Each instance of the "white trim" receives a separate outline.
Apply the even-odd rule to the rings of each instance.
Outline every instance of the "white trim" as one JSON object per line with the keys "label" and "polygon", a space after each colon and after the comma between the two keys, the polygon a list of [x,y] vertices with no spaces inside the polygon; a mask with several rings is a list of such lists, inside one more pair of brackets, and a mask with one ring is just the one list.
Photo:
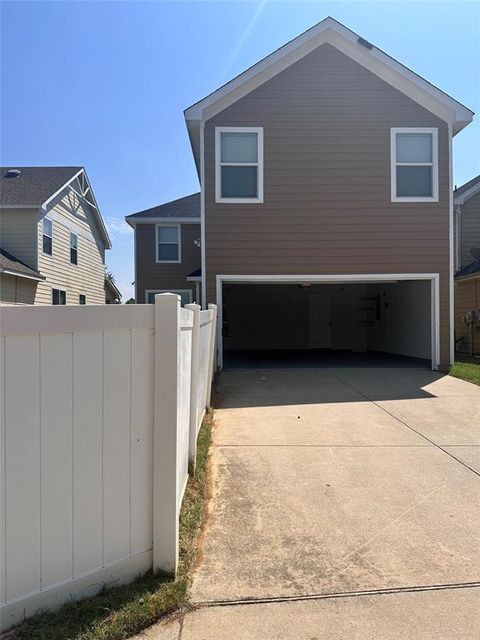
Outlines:
{"label": "white trim", "polygon": [[449,200],[449,324],[450,322],[449,333],[450,347],[449,352],[450,360],[449,364],[453,365],[455,358],[455,320],[454,299],[455,295],[454,286],[454,276],[455,272],[454,259],[454,215],[453,192],[453,137],[451,124],[448,125],[449,144],[448,148],[449,168],[448,178]]}
{"label": "white trim", "polygon": [[1,267],[0,268],[0,273],[13,276],[32,280],[37,281],[44,281],[45,277],[40,276],[28,275],[22,272],[18,272],[14,270],[9,269],[5,269]]}
{"label": "white trim", "polygon": [[[159,223],[155,225],[155,260],[157,264],[181,264],[181,225],[177,224]],[[177,240],[178,246],[178,260],[160,260],[158,253],[158,245],[160,244],[158,241],[158,227],[173,227],[177,228],[178,232]],[[173,243],[161,243],[164,244],[175,244]]]}
{"label": "white trim", "polygon": [[200,184],[201,190],[200,194],[201,212],[201,257],[202,289],[201,293],[202,297],[202,301],[201,303],[202,309],[207,309],[206,262],[206,237],[205,204],[205,168],[204,147],[205,123],[202,121],[200,131],[200,148],[201,152],[200,169]]}
{"label": "white trim", "polygon": [[69,186],[71,182],[77,178],[84,170],[82,168],[75,174],[65,183],[46,200],[42,203],[41,208],[46,209],[48,204],[58,196],[63,190]]}
{"label": "white trim", "polygon": [[160,216],[154,217],[140,217],[132,219],[125,217],[125,221],[133,228],[135,227],[137,223],[166,223],[189,224],[201,224],[201,217],[195,218],[188,218]]}
{"label": "white trim", "polygon": [[[215,203],[222,203],[243,204],[254,203],[263,203],[263,148],[264,142],[263,127],[225,127],[215,127]],[[228,197],[222,197],[221,190],[221,166],[253,166],[257,168],[257,198]],[[221,137],[222,133],[255,133],[257,136],[257,163],[221,163]]]}
{"label": "white trim", "polygon": [[[438,155],[438,128],[427,127],[392,127],[390,130],[390,159],[391,181],[391,202],[438,202],[439,198],[439,178]],[[422,197],[417,196],[411,197],[397,196],[397,187],[396,170],[397,166],[430,166],[432,170],[432,196]],[[432,163],[421,162],[417,163],[409,163],[397,162],[396,155],[396,150],[397,134],[404,134],[432,134]]]}
{"label": "white trim", "polygon": [[223,282],[238,283],[282,284],[293,283],[306,283],[341,284],[372,282],[388,282],[404,280],[431,280],[431,336],[432,342],[431,355],[432,370],[437,370],[440,363],[440,316],[439,273],[384,273],[382,274],[349,274],[315,275],[244,275],[218,274],[216,278],[217,330],[217,347],[218,369],[221,370],[223,366],[223,337],[222,333],[223,315]]}
{"label": "white trim", "polygon": [[453,133],[457,133],[471,122],[474,115],[472,111],[376,47],[367,48],[359,42],[360,36],[329,16],[305,32],[281,47],[209,95],[185,110],[184,114],[195,159],[198,167],[199,159],[199,122],[211,118],[284,70],[324,43],[328,43],[443,120],[453,125]]}
{"label": "white trim", "polygon": [[192,297],[193,293],[192,289],[153,289],[155,290],[149,289],[145,289],[145,303],[150,304],[148,301],[148,297],[150,293],[157,294],[161,294],[168,293],[178,295],[180,296],[183,293],[188,293],[190,298],[186,304],[192,303]]}
{"label": "white trim", "polygon": [[480,192],[480,178],[476,184],[472,185],[470,188],[454,198],[455,205],[464,205],[465,201],[469,199],[473,196]]}

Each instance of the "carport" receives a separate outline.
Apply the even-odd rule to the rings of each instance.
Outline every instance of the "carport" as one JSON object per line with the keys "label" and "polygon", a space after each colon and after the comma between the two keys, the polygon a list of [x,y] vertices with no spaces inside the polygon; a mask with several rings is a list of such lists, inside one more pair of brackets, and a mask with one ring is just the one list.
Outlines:
{"label": "carport", "polygon": [[390,358],[415,360],[420,363],[428,361],[433,369],[437,369],[439,361],[439,274],[389,274],[296,275],[292,276],[264,275],[217,275],[218,331],[218,368],[229,367],[240,357],[245,364],[251,358],[252,366],[258,366],[260,353],[273,363],[281,361],[283,366],[300,362],[313,366],[366,366],[370,361],[375,365],[381,362],[388,363]]}

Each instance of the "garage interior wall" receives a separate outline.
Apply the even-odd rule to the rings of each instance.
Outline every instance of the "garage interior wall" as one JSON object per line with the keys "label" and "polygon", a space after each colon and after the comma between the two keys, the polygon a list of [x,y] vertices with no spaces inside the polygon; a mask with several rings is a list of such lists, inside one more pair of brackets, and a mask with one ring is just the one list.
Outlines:
{"label": "garage interior wall", "polygon": [[373,350],[427,359],[431,358],[431,330],[430,281],[408,281],[399,283],[363,284],[313,284],[306,286],[299,284],[240,284],[226,283],[223,287],[223,325],[225,350],[291,350],[312,348],[309,306],[313,296],[323,296],[330,309],[330,336],[328,348],[335,350],[350,350],[358,352]]}

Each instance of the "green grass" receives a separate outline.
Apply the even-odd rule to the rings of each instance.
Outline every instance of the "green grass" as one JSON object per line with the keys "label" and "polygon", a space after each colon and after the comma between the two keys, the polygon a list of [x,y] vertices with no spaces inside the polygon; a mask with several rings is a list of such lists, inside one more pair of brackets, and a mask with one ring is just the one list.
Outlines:
{"label": "green grass", "polygon": [[476,384],[480,386],[480,362],[471,362],[464,361],[460,362],[455,362],[450,371],[450,375]]}
{"label": "green grass", "polygon": [[180,556],[178,577],[174,580],[164,575],[150,572],[128,585],[106,588],[96,596],[85,600],[69,603],[56,612],[44,612],[26,620],[8,636],[13,640],[123,640],[153,624],[165,615],[184,609],[188,604],[188,579],[196,558],[197,542],[204,516],[208,488],[207,463],[211,434],[211,413],[206,417],[199,433],[195,477],[189,479],[182,506],[180,521]]}

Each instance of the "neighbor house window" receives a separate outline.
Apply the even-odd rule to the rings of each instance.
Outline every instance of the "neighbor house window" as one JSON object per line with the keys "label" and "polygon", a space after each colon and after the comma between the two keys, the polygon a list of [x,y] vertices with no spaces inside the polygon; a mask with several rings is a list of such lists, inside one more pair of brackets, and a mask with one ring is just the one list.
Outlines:
{"label": "neighbor house window", "polygon": [[181,261],[180,242],[180,229],[179,225],[156,225],[156,262],[178,263]]}
{"label": "neighbor house window", "polygon": [[391,128],[391,198],[393,202],[403,201],[407,202],[438,201],[438,130],[434,128]]}
{"label": "neighbor house window", "polygon": [[70,233],[70,262],[75,265],[79,264],[78,263],[78,254],[77,239],[77,235],[73,233]]}
{"label": "neighbor house window", "polygon": [[79,304],[81,305],[85,305],[86,303],[86,295],[84,294],[79,294]]}
{"label": "neighbor house window", "polygon": [[43,218],[43,234],[42,241],[43,253],[48,255],[52,255],[52,248],[53,228],[52,221],[47,218]]}
{"label": "neighbor house window", "polygon": [[153,304],[155,301],[155,295],[159,293],[171,293],[179,295],[181,299],[182,306],[188,304],[192,302],[192,290],[177,290],[172,289],[168,290],[147,290],[145,295],[146,303]]}
{"label": "neighbor house window", "polygon": [[55,305],[66,305],[66,292],[62,290],[56,289],[52,289],[52,304]]}
{"label": "neighbor house window", "polygon": [[263,128],[254,128],[220,127],[215,129],[216,161],[216,202],[249,203],[256,203],[263,202]]}

